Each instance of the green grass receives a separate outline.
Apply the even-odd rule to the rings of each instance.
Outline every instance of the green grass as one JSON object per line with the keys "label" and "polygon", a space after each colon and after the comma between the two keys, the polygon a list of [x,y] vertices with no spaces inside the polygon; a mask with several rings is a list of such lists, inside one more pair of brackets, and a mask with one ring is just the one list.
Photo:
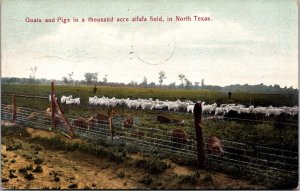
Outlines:
{"label": "green grass", "polygon": [[153,157],[149,156],[151,157],[145,157],[141,159],[136,162],[136,167],[143,168],[149,171],[149,173],[154,174],[159,174],[163,172],[167,169],[170,168],[170,164],[161,160],[156,157],[157,158]]}
{"label": "green grass", "polygon": [[[212,103],[216,102],[219,104],[227,102],[227,93],[223,92],[208,90],[197,90],[175,89],[152,88],[130,87],[121,87],[99,86],[96,96],[100,97],[104,95],[104,96],[120,98],[129,98],[133,99],[142,98],[150,98],[164,100],[178,100],[176,99],[185,100],[191,100],[195,102],[199,100],[204,101],[208,103]],[[263,94],[257,93],[237,92],[233,92],[231,99],[238,103],[249,105],[251,99],[251,104],[256,105],[271,105],[275,106],[282,105],[292,106],[296,104],[290,99],[288,95],[278,94]],[[24,85],[2,84],[2,93],[9,93],[31,95],[46,96],[50,95],[51,91],[51,85],[36,85],[30,84]],[[80,97],[82,102],[88,104],[88,97],[94,96],[93,90],[94,86],[89,86],[83,85],[79,86],[63,85],[55,86],[56,94],[57,96],[68,95],[73,95],[73,97]],[[12,98],[6,98],[4,96],[2,102],[10,102]],[[18,98],[18,100],[27,99],[25,98]],[[27,104],[31,104],[35,101],[31,101]],[[25,102],[20,101],[19,104],[24,103]],[[47,104],[47,100],[46,100],[44,104]]]}
{"label": "green grass", "polygon": [[48,148],[54,150],[75,151],[77,150],[83,152],[83,153],[92,155],[98,157],[106,157],[110,159],[110,161],[113,161],[117,163],[121,163],[125,161],[127,157],[123,155],[123,150],[119,152],[114,149],[116,148],[99,145],[96,145],[92,143],[79,144],[77,143],[68,143],[63,139],[65,138],[60,137],[55,137],[48,138],[42,137],[36,137],[31,139],[32,142],[41,144],[42,145],[46,148]]}

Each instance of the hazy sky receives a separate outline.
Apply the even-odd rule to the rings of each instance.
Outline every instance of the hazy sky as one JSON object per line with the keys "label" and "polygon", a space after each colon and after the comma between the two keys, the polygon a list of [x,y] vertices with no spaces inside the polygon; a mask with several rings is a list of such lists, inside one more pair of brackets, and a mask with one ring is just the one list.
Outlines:
{"label": "hazy sky", "polygon": [[[2,0],[1,13],[2,53],[1,72],[3,77],[29,77],[31,67],[37,66],[36,78],[61,79],[69,73],[74,71],[74,78],[79,80],[84,79],[84,72],[98,72],[99,81],[107,74],[109,82],[123,82],[127,83],[133,80],[141,83],[144,76],[148,79],[148,83],[152,82],[158,83],[158,74],[162,69],[166,74],[165,85],[173,82],[180,83],[178,74],[183,73],[192,82],[200,82],[203,77],[206,84],[216,85],[243,84],[256,84],[263,83],[268,85],[275,84],[298,87],[298,43],[297,0],[232,0],[228,1],[218,0],[181,0],[173,1],[155,0],[151,1],[121,0],[110,1],[100,0],[65,0],[61,1],[41,0]],[[61,22],[49,23],[29,23],[25,22],[26,17],[43,19],[60,17],[69,18],[84,18],[125,17],[130,19],[136,16],[143,16],[147,18],[151,16],[163,16],[166,22],[145,22],[107,23],[71,22],[65,24]],[[189,16],[212,17],[212,22],[167,22],[165,18],[177,16]]]}

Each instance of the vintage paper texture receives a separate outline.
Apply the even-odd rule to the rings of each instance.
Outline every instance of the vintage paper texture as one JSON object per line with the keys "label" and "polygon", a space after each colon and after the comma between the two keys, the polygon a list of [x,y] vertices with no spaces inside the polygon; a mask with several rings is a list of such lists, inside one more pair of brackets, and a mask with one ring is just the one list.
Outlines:
{"label": "vintage paper texture", "polygon": [[[165,163],[151,163],[155,168],[129,164],[128,159],[120,164],[112,161],[120,158],[89,156],[94,152],[73,151],[68,154],[49,149],[46,144],[40,151],[38,143],[18,138],[8,139],[4,130],[1,154],[5,156],[2,168],[2,188],[45,189],[49,188],[100,189],[130,189],[134,188],[149,189],[288,189],[296,187],[298,178],[298,129],[298,0],[260,0],[252,1],[231,0],[227,1],[217,0],[152,0],[137,1],[133,0],[63,0],[1,0],[1,83],[2,101],[1,110],[2,126],[9,127],[15,124],[48,129],[62,128],[63,133],[69,137],[72,128],[77,136],[85,136],[75,127],[88,128],[92,133],[96,118],[104,121],[106,141],[128,135],[138,149],[142,149],[142,143],[148,144],[144,150],[133,156],[130,160],[137,161],[154,148],[163,150],[153,155],[167,158],[168,170],[163,172],[161,180],[156,173]],[[194,104],[201,100],[204,117],[208,117],[199,128],[203,128],[204,138],[205,144],[212,145],[217,149],[206,155],[206,162],[212,160],[206,170],[196,171],[197,165],[180,161],[191,156],[195,164],[199,163],[199,150],[193,124]],[[42,173],[38,174],[28,170],[36,177],[30,181],[30,175],[18,172],[21,167],[32,164],[35,169],[34,158],[44,158]],[[167,138],[157,137],[146,129],[159,128]],[[31,127],[30,132],[32,136],[53,136]],[[55,97],[51,97],[51,82],[53,80],[58,104],[54,104]],[[23,149],[10,150],[17,143],[23,144]],[[167,157],[166,152],[179,153],[179,158],[174,155]],[[114,129],[116,121],[120,122],[122,129]],[[47,161],[45,150],[53,155]],[[79,99],[70,102],[69,95]],[[226,117],[234,121],[227,122]],[[129,152],[123,148],[123,153]],[[159,161],[167,160],[154,158]]]}

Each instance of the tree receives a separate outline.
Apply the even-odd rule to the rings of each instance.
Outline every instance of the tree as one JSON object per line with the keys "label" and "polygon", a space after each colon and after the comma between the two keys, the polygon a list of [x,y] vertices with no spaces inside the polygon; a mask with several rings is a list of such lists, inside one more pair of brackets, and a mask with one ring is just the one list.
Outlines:
{"label": "tree", "polygon": [[73,78],[72,77],[74,73],[75,72],[72,72],[67,74],[68,76],[69,77],[63,76],[63,78],[62,79],[65,84],[69,84],[74,82]]}
{"label": "tree", "polygon": [[30,68],[31,72],[30,76],[29,77],[29,78],[31,82],[35,80],[35,76],[37,69],[37,67],[35,66]]}
{"label": "tree", "polygon": [[63,76],[62,81],[63,79],[63,83],[68,84],[69,82],[67,77]]}
{"label": "tree", "polygon": [[181,82],[182,88],[184,85],[184,83],[185,75],[181,73],[181,74],[178,75],[179,78]]}
{"label": "tree", "polygon": [[202,87],[205,86],[204,81],[204,79],[201,80],[201,85]]}
{"label": "tree", "polygon": [[69,83],[72,83],[73,82],[73,78],[72,77],[74,73],[75,72],[70,72],[72,73],[68,73],[68,79]]}
{"label": "tree", "polygon": [[169,84],[169,88],[176,88],[176,82],[171,83]]}
{"label": "tree", "polygon": [[148,86],[154,88],[152,87],[156,87],[156,86],[155,82],[151,82]]}
{"label": "tree", "polygon": [[147,78],[144,76],[143,80],[140,84],[140,85],[145,87],[146,85],[147,87]]}
{"label": "tree", "polygon": [[166,79],[165,72],[161,71],[159,73],[159,81],[160,87],[162,84],[164,79]]}
{"label": "tree", "polygon": [[97,83],[98,77],[98,73],[85,73],[84,76],[87,83],[91,83],[96,81]]}
{"label": "tree", "polygon": [[137,82],[132,80],[131,81],[131,82],[127,84],[130,86],[137,86]]}
{"label": "tree", "polygon": [[103,83],[107,83],[107,74],[105,74],[105,76],[103,78]]}
{"label": "tree", "polygon": [[185,82],[185,86],[186,88],[190,88],[192,86],[192,82],[190,81],[186,78],[184,80]]}
{"label": "tree", "polygon": [[200,83],[198,82],[194,82],[196,87],[200,87],[199,86]]}

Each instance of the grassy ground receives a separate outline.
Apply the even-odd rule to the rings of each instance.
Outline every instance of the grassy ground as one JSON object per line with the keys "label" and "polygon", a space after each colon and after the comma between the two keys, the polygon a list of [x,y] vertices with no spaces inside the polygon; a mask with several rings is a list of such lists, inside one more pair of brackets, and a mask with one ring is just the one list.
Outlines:
{"label": "grassy ground", "polygon": [[[227,101],[227,93],[215,91],[205,90],[196,90],[174,89],[146,88],[124,87],[119,87],[99,86],[96,95],[99,97],[104,96],[120,98],[126,98],[128,97],[132,99],[143,98],[150,98],[164,100],[191,100],[195,102],[199,100],[204,101],[208,103],[213,103],[215,102],[219,104],[226,103]],[[236,103],[248,105],[252,104],[256,106],[260,105],[263,106],[273,105],[274,106],[293,106],[298,103],[291,100],[288,95],[274,94],[264,94],[241,92],[233,92],[231,99]],[[2,84],[2,92],[7,93],[26,94],[33,95],[48,96],[51,91],[51,85],[14,85]],[[73,95],[73,97],[80,97],[82,102],[88,103],[88,97],[94,96],[93,91],[93,86],[55,86],[56,93],[58,96],[67,95]]]}
{"label": "grassy ground", "polygon": [[267,187],[252,183],[248,180],[243,180],[236,177],[231,177],[221,173],[210,170],[198,170],[191,168],[185,167],[175,164],[168,160],[162,160],[151,156],[136,154],[128,151],[124,153],[123,148],[110,150],[111,147],[97,146],[85,141],[78,139],[69,140],[59,134],[48,131],[16,126],[1,128],[2,137],[1,144],[2,166],[1,170],[2,188],[19,189],[263,189]]}

